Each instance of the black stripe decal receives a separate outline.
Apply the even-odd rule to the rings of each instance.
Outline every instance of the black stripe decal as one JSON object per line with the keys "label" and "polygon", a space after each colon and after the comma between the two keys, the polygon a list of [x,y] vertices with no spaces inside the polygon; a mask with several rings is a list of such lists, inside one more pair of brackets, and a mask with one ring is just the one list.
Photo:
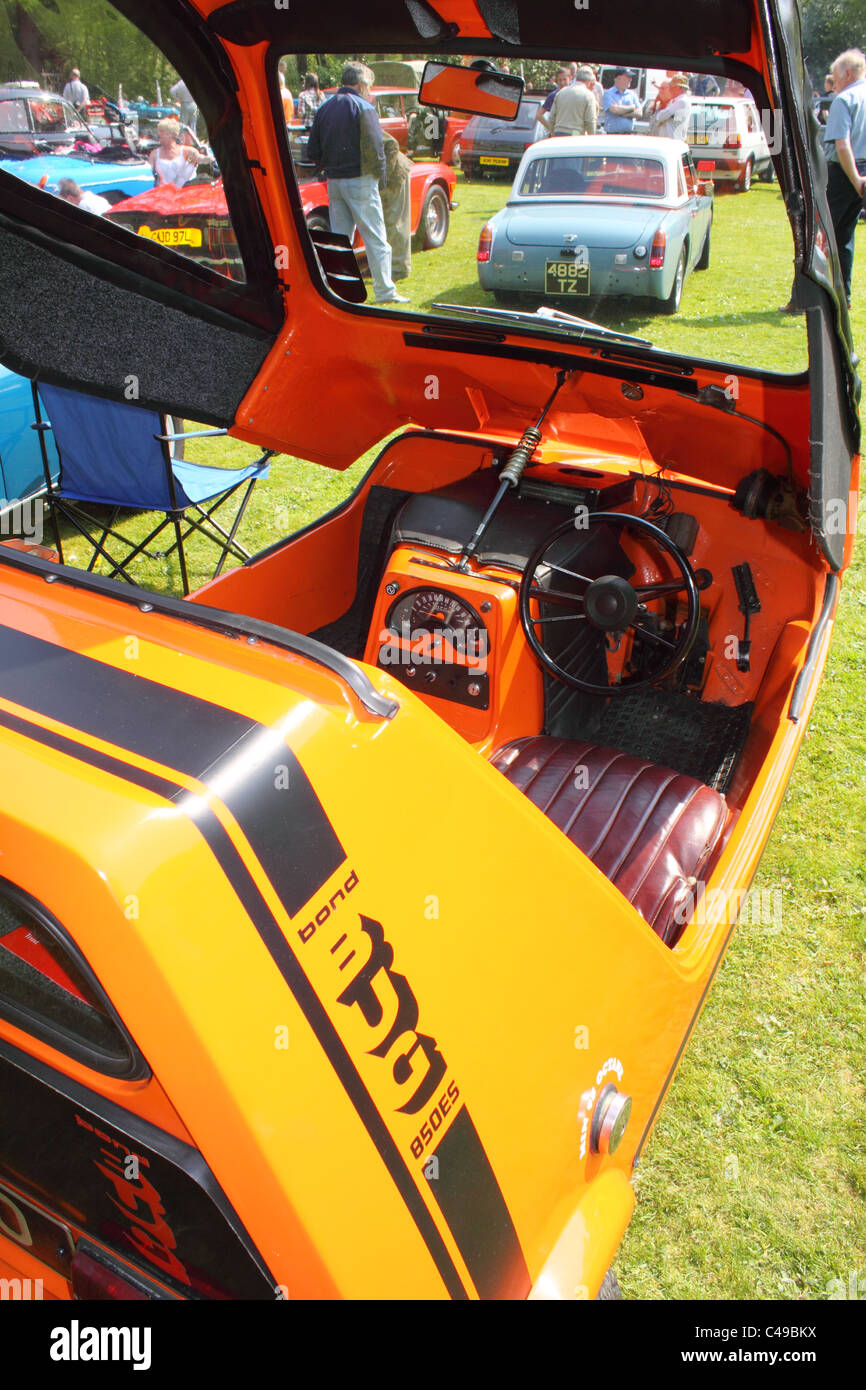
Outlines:
{"label": "black stripe decal", "polygon": [[468,1296],[452,1259],[400,1153],[341,1040],[232,841],[214,814],[185,788],[98,752],[0,709],[0,724],[168,799],[194,823],[213,854],[282,975],[334,1069],[397,1188],[435,1264],[451,1299],[464,1299]]}
{"label": "black stripe decal", "polygon": [[430,1179],[430,1187],[460,1250],[481,1299],[512,1300],[525,1299],[530,1289],[531,1281],[515,1229],[502,1193],[483,1146],[467,1109],[463,1105],[435,1151],[439,1172]]}
{"label": "black stripe decal", "polygon": [[279,732],[221,706],[18,631],[0,625],[0,696],[55,720],[205,783],[232,812],[292,917],[321,888],[345,859],[345,852],[303,768]]}
{"label": "black stripe decal", "polygon": [[[305,772],[280,733],[236,712],[5,626],[0,626],[0,696],[202,782],[229,809],[248,841],[291,918],[320,890],[347,856]],[[459,1292],[449,1285],[451,1296],[466,1296],[446,1249],[403,1160],[338,1035],[220,821],[180,786],[129,767],[121,761],[86,749],[88,760],[171,799],[198,826],[311,1024],[408,1205],[407,1192],[413,1194],[457,1280]],[[481,1241],[498,1271],[500,1244],[508,1269],[521,1267],[529,1285],[522,1253],[500,1190],[468,1112],[460,1128],[463,1178],[447,1208],[440,1206],[470,1270],[463,1244]],[[475,1183],[485,1194],[492,1245],[487,1246],[487,1218],[476,1220]],[[485,1288],[496,1283],[482,1256],[480,1275]],[[72,756],[83,757],[84,749],[67,740]],[[376,1134],[359,1107],[365,1104]],[[402,1173],[398,1183],[392,1167],[395,1160]],[[348,1080],[361,1089],[354,1095]]]}
{"label": "black stripe decal", "polygon": [[175,783],[141,769],[133,768],[119,759],[82,745],[71,739],[54,731],[46,729],[8,711],[0,709],[0,726],[6,727],[22,736],[36,740],[44,745],[127,781],[133,781],[138,785],[168,800],[172,800],[184,790]]}

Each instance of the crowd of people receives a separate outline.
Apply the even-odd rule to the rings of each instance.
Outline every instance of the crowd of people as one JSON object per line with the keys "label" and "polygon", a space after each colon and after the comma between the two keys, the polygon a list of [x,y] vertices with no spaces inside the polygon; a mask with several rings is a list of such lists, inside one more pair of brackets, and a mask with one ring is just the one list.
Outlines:
{"label": "crowd of people", "polygon": [[710,74],[688,76],[685,72],[670,70],[655,92],[644,100],[633,85],[633,72],[623,67],[615,70],[613,83],[606,91],[600,81],[600,69],[590,63],[563,63],[554,74],[555,87],[546,97],[538,117],[536,137],[593,135],[602,128],[608,134],[634,133],[636,120],[648,117],[650,135],[679,139],[686,139],[694,96],[711,96],[720,93],[719,82]]}
{"label": "crowd of people", "polygon": [[[285,62],[279,64],[280,96],[287,125],[297,120],[310,128],[306,159],[320,168],[328,182],[331,228],[352,239],[357,228],[364,239],[376,303],[406,303],[409,298],[398,292],[394,280],[408,277],[411,260],[410,190],[411,163],[392,136],[383,131],[371,99],[374,75],[362,62],[346,63],[338,91],[328,101],[314,72],[306,72],[297,102],[287,84]],[[561,63],[538,115],[535,138],[592,135],[602,128],[611,135],[633,133],[637,119],[648,118],[650,135],[687,140],[693,97],[712,97],[724,90],[714,76],[670,70],[648,98],[640,98],[629,69],[616,68],[612,85],[605,91],[600,81],[600,69],[589,63]],[[825,77],[823,94],[814,93],[814,107],[823,131],[828,170],[827,194],[849,308],[857,222],[863,214],[866,195],[866,55],[854,47],[840,54]],[[193,178],[204,155],[197,139],[198,107],[182,79],[170,89],[180,116],[158,122],[158,143],[148,156],[156,183],[182,187]],[[81,113],[91,99],[78,67],[72,69],[62,95]],[[92,212],[103,212],[103,202],[66,179],[59,196]],[[795,290],[780,312],[801,313]]]}

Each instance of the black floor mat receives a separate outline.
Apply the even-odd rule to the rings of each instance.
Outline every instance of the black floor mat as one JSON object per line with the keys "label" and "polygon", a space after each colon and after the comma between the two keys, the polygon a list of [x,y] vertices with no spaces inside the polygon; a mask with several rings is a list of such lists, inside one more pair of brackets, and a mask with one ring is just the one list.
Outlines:
{"label": "black floor mat", "polygon": [[616,697],[609,700],[593,738],[598,743],[667,767],[696,779],[723,793],[727,791],[738,759],[748,735],[753,707],[752,703],[730,706],[720,703],[710,703],[676,692],[648,691],[638,694]]}

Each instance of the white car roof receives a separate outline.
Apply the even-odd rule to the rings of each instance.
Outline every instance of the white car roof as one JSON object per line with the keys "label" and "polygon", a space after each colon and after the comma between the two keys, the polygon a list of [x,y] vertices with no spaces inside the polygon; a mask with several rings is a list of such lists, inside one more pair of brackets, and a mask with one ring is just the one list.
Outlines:
{"label": "white car roof", "polygon": [[620,138],[615,135],[585,136],[563,136],[549,137],[536,142],[528,147],[525,153],[524,160],[539,154],[550,156],[601,155],[655,157],[669,164],[678,163],[689,149],[686,142],[667,138],[626,134]]}
{"label": "white car roof", "polygon": [[676,171],[684,156],[691,155],[687,142],[670,138],[629,135],[599,135],[550,137],[535,142],[526,148],[514,179],[509,200],[511,204],[536,201],[532,195],[524,195],[518,192],[528,166],[534,159],[583,156],[605,156],[659,159],[666,169],[666,193],[649,200],[669,206],[679,205],[687,200],[685,189],[680,190]]}
{"label": "white car roof", "polygon": [[742,104],[755,105],[754,98],[744,96],[739,94],[733,95],[718,94],[714,96],[702,97],[692,96],[692,106],[709,105],[738,105]]}

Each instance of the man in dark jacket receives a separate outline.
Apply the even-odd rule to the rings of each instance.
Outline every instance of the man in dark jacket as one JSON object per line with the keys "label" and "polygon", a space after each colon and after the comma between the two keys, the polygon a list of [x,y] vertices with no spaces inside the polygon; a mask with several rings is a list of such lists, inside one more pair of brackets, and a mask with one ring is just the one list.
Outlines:
{"label": "man in dark jacket", "polygon": [[356,227],[362,236],[372,279],[375,303],[405,303],[408,299],[398,293],[391,275],[391,249],[387,239],[379,185],[385,183],[387,173],[381,126],[369,98],[374,78],[371,70],[358,63],[348,63],[343,71],[340,89],[315,114],[307,148],[307,160],[323,170],[328,186],[330,222],[332,230],[353,239]]}

